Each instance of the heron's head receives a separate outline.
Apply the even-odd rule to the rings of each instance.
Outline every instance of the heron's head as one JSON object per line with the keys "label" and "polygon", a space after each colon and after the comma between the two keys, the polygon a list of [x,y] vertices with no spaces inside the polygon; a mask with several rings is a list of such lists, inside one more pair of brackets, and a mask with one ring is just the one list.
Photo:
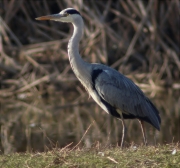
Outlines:
{"label": "heron's head", "polygon": [[63,10],[59,13],[57,14],[42,16],[35,19],[38,20],[51,20],[63,22],[71,22],[71,23],[73,22],[80,17],[81,17],[80,13],[76,10],[72,8],[68,8]]}

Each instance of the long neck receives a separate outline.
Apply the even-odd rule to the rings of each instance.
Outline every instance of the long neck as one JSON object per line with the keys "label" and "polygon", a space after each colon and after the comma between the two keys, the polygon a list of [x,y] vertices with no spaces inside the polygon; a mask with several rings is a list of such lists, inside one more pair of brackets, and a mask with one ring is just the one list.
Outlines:
{"label": "long neck", "polygon": [[84,24],[82,19],[81,18],[77,20],[77,21],[73,23],[74,31],[72,36],[68,44],[68,53],[71,66],[74,72],[78,79],[82,82],[84,86],[89,82],[90,74],[90,64],[84,61],[83,60],[80,55],[79,52],[79,43],[83,34]]}
{"label": "long neck", "polygon": [[68,44],[68,49],[69,59],[72,64],[81,62],[83,61],[79,53],[79,43],[83,34],[83,29],[84,25],[83,24],[83,20],[81,19],[79,19],[77,24],[76,22],[74,23],[73,24],[74,29],[73,34]]}

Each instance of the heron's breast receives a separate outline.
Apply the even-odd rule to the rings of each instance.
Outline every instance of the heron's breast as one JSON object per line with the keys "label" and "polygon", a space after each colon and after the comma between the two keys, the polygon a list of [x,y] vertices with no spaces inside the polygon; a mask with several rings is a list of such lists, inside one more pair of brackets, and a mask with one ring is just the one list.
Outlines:
{"label": "heron's breast", "polygon": [[100,98],[95,91],[87,89],[89,93],[94,100],[105,112],[109,113],[107,108],[102,102]]}

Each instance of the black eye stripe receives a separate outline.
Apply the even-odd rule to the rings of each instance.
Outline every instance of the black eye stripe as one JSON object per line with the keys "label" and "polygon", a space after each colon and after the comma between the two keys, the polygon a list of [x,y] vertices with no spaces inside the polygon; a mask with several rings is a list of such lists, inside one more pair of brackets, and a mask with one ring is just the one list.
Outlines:
{"label": "black eye stripe", "polygon": [[73,9],[72,9],[65,11],[69,14],[79,14],[79,15],[81,14],[77,11]]}

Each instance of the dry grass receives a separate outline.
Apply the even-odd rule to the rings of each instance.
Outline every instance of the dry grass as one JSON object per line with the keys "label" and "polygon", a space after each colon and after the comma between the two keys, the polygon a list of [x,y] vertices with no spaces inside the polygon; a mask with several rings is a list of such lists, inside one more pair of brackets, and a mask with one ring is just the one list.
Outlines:
{"label": "dry grass", "polygon": [[[25,151],[45,151],[46,147],[52,148],[50,141],[54,144],[58,143],[60,147],[64,146],[72,142],[75,144],[79,141],[91,123],[94,123],[83,140],[84,144],[88,147],[95,142],[98,141],[104,145],[114,144],[118,143],[121,136],[121,124],[115,119],[113,119],[102,111],[88,96],[74,75],[69,64],[67,53],[67,44],[72,32],[72,27],[67,24],[52,22],[38,22],[33,18],[52,13],[56,13],[67,7],[74,7],[80,11],[85,21],[85,30],[83,39],[80,46],[80,52],[84,59],[90,62],[100,62],[113,67],[125,74],[139,85],[143,90],[155,103],[161,112],[162,120],[161,134],[155,133],[151,127],[147,127],[149,140],[150,144],[169,142],[178,142],[180,138],[179,132],[180,128],[180,83],[179,36],[179,1],[161,1],[151,0],[146,2],[138,0],[134,1],[130,0],[126,1],[108,1],[105,3],[102,1],[76,1],[75,4],[73,0],[63,1],[30,1],[20,0],[16,1],[0,0],[1,29],[0,46],[1,53],[0,58],[0,68],[1,72],[0,79],[1,83],[0,94],[1,109],[0,114],[0,123],[1,133],[0,148],[1,152],[7,153]],[[127,143],[134,141],[139,144],[142,142],[142,138],[139,134],[139,128],[136,121],[127,121],[128,128]]]}
{"label": "dry grass", "polygon": [[161,167],[165,168],[169,168],[171,167],[176,168],[180,167],[180,149],[178,145],[169,145],[159,146],[141,147],[131,146],[130,148],[122,150],[114,147],[101,149],[95,148],[87,149],[83,149],[69,150],[68,148],[58,149],[44,153],[35,153],[29,154],[31,153],[20,154],[16,153],[11,155],[0,155],[0,166],[4,168],[9,168],[14,167],[18,168],[23,167],[33,168],[34,167],[39,168],[43,167],[50,168],[54,168],[58,167],[65,168],[71,168],[77,167],[75,168],[88,167],[99,167],[97,168],[106,167],[119,167],[130,168],[134,167],[153,168],[157,168]]}

